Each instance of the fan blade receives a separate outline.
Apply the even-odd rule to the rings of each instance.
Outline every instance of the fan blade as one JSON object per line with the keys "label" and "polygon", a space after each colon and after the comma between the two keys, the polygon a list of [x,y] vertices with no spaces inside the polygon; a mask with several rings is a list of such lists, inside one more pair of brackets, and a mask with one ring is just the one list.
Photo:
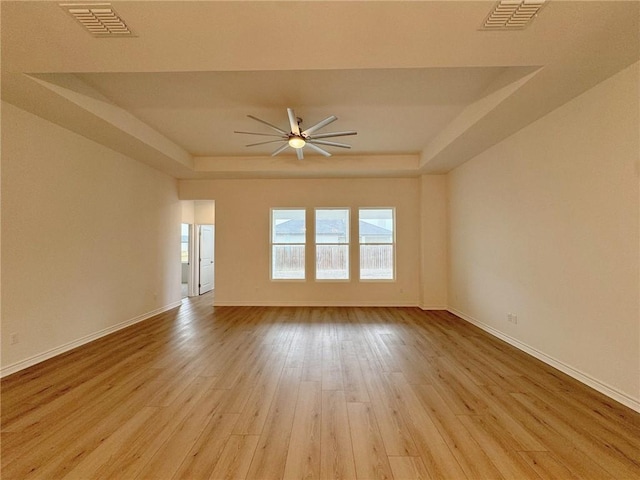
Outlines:
{"label": "fan blade", "polygon": [[303,160],[304,158],[303,149],[301,148],[296,148],[296,153],[298,160]]}
{"label": "fan blade", "polygon": [[355,131],[343,131],[341,132],[340,132],[323,133],[309,136],[309,139],[312,140],[318,138],[326,138],[342,136],[356,135],[358,133]]}
{"label": "fan blade", "polygon": [[332,116],[328,117],[320,122],[310,127],[304,131],[303,130],[302,135],[306,136],[323,127],[331,123],[336,120],[337,120],[337,117],[332,115]]}
{"label": "fan blade", "polygon": [[234,131],[234,133],[243,134],[248,134],[255,135],[266,136],[277,137],[285,139],[287,138],[287,136],[281,135],[271,134],[254,132],[238,131]]}
{"label": "fan blade", "polygon": [[291,133],[295,134],[295,135],[299,136],[300,134],[299,126],[297,122],[297,118],[293,109],[289,108],[287,108],[288,115],[291,129]]}
{"label": "fan blade", "polygon": [[321,140],[310,139],[307,143],[317,144],[345,148],[351,148],[351,146],[346,144]]}
{"label": "fan blade", "polygon": [[289,132],[287,132],[267,122],[256,117],[251,115],[247,115],[248,117],[264,124],[268,126],[274,130],[284,135],[288,135]]}
{"label": "fan blade", "polygon": [[325,156],[326,157],[330,157],[331,155],[332,154],[319,147],[311,143],[307,142],[305,146],[306,146]]}
{"label": "fan blade", "polygon": [[271,156],[276,156],[290,146],[286,143],[280,147],[273,152],[272,152]]}
{"label": "fan blade", "polygon": [[279,140],[275,140],[260,142],[244,145],[247,147],[255,146],[272,143],[281,142],[285,140],[280,139]]}

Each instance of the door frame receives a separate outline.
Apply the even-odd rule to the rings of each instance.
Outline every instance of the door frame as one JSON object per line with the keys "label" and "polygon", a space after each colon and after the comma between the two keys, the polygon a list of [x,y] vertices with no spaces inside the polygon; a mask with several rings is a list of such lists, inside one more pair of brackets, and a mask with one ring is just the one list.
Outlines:
{"label": "door frame", "polygon": [[[200,291],[201,287],[202,280],[200,277],[201,269],[202,265],[201,264],[202,260],[201,255],[202,241],[202,231],[203,227],[211,227],[212,234],[211,255],[211,264],[215,266],[215,250],[216,252],[215,243],[215,225],[211,223],[204,223],[198,225],[198,249],[197,254],[198,262],[198,266],[196,269],[198,273],[198,279],[196,291],[197,291],[197,295],[201,295]],[[212,291],[215,287],[215,267],[212,267],[211,278],[211,289],[207,291]]]}

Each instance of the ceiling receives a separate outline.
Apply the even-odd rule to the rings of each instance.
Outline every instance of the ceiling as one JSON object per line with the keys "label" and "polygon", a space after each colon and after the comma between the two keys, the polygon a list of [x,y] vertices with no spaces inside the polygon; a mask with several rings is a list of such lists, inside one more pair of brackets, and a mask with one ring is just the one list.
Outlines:
{"label": "ceiling", "polygon": [[[2,82],[2,99],[178,178],[215,178],[405,176],[447,172],[640,58],[640,1],[549,1],[525,30],[487,31],[480,28],[496,2],[480,0],[404,1],[147,1],[109,2],[134,32],[135,37],[94,38],[55,2],[37,1],[0,2]],[[269,128],[246,116],[253,115],[288,130],[287,107],[293,108],[307,127],[333,114],[339,119],[321,131],[357,130],[358,135],[337,139],[353,146],[350,150],[326,147],[334,156],[326,158],[305,150],[305,160],[299,161],[291,148],[274,158],[269,155],[278,145],[244,146],[265,138],[233,133],[237,130],[271,133]]]}

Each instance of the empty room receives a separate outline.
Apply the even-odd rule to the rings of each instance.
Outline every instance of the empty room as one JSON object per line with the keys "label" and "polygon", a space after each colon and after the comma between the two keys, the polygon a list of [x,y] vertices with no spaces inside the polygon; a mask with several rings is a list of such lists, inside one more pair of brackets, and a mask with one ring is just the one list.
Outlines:
{"label": "empty room", "polygon": [[640,1],[540,0],[328,1],[107,1],[0,1],[1,51],[0,478],[5,479],[467,479],[640,479]]}

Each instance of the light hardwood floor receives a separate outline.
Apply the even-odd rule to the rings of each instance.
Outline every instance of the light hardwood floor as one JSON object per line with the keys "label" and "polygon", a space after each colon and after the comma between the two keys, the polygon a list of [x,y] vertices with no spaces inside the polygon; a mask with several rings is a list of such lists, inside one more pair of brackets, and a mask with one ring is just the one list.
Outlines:
{"label": "light hardwood floor", "polygon": [[2,380],[2,479],[207,479],[419,479],[640,479],[640,416],[448,313],[422,311],[415,308],[309,308],[211,307],[211,295],[186,301],[181,307]]}

